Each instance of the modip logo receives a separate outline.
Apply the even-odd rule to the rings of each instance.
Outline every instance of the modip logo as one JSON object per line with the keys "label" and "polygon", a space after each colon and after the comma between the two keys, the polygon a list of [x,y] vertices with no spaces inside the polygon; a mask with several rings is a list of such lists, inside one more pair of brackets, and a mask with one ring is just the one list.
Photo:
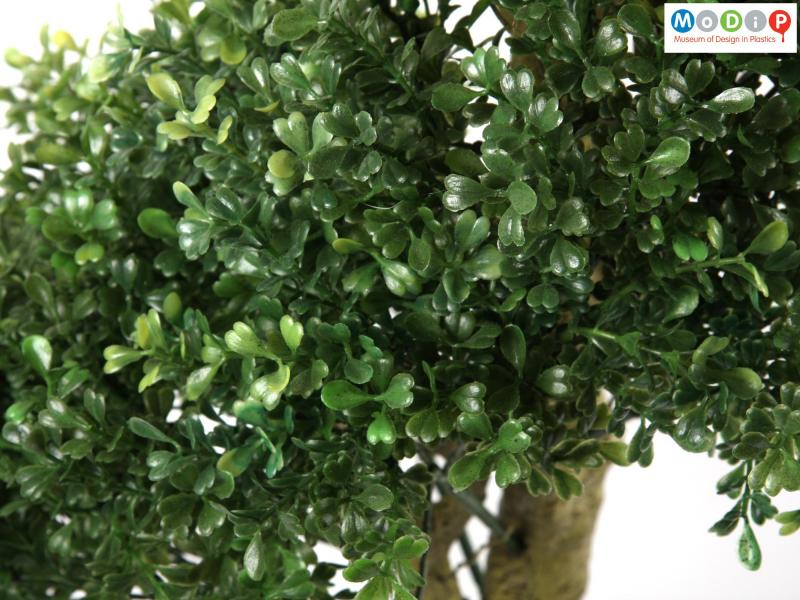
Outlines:
{"label": "modip logo", "polygon": [[797,53],[797,5],[793,3],[726,3],[718,4],[698,3],[664,4],[665,40],[665,53]]}

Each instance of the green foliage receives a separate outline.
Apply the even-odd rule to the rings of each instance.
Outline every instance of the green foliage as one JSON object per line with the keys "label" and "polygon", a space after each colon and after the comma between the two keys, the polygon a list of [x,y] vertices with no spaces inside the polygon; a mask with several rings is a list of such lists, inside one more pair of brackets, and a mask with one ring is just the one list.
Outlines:
{"label": "green foliage", "polygon": [[[715,452],[734,469],[717,486],[736,504],[711,530],[724,535],[745,524],[738,552],[747,567],[757,568],[762,558],[751,527],[777,515],[771,497],[800,488],[800,323],[797,191],[800,187],[800,64],[796,57],[663,55],[661,12],[642,2],[497,1],[514,20],[510,62],[501,58],[499,35],[477,45],[468,30],[490,3],[480,1],[467,19],[442,27],[455,6],[444,1],[433,16],[423,6],[350,0],[278,4],[260,0],[160,0],[153,8],[153,28],[136,33],[115,24],[105,37],[103,54],[91,59],[65,34],[43,35],[44,51],[38,60],[10,51],[6,61],[21,72],[21,87],[0,90],[12,126],[26,138],[10,147],[0,206],[0,404],[4,414],[0,457],[0,577],[6,597],[126,598],[134,586],[154,598],[329,598],[330,579],[342,568],[347,580],[368,582],[356,598],[408,599],[423,582],[414,562],[428,549],[424,520],[433,483],[459,491],[494,475],[499,486],[525,485],[532,494],[580,495],[580,472],[605,462],[651,464],[653,434],[664,431],[690,452]],[[323,541],[342,549],[349,566],[319,563],[312,546]],[[431,458],[443,443],[458,450],[443,473]],[[784,534],[800,528],[798,510],[780,514]],[[637,428],[629,446],[615,440],[632,421]],[[484,127],[480,143],[464,142],[469,127]]]}

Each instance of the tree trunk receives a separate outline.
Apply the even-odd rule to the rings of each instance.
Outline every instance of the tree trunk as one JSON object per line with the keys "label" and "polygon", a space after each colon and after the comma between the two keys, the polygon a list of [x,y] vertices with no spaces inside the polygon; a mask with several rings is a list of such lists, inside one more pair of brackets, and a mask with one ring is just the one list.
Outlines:
{"label": "tree trunk", "polygon": [[602,498],[602,485],[606,467],[586,470],[580,476],[585,489],[581,496],[564,501],[552,494],[542,497],[532,497],[523,485],[513,486],[505,490],[501,506],[500,519],[510,530],[520,546],[520,551],[511,551],[505,543],[493,545],[486,576],[487,600],[578,600],[583,596],[588,580],[588,564],[595,521]]}
{"label": "tree trunk", "polygon": [[[456,581],[456,577],[452,570],[448,560],[448,551],[452,544],[457,541],[464,530],[466,523],[472,515],[454,495],[448,494],[432,507],[430,536],[431,540],[431,545],[426,557],[425,570],[426,583],[423,592],[423,600],[462,600]],[[483,498],[483,485],[477,484],[471,488],[471,492],[478,498]]]}

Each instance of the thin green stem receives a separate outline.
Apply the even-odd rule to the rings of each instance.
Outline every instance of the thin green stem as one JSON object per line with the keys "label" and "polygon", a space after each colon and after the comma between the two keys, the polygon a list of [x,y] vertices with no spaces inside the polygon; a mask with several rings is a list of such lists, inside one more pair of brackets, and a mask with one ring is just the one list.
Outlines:
{"label": "thin green stem", "polygon": [[469,538],[465,531],[459,536],[459,543],[464,554],[466,563],[478,589],[480,598],[485,598],[485,590],[483,574],[475,559],[476,555],[473,549]]}
{"label": "thin green stem", "polygon": [[709,268],[720,268],[732,264],[745,264],[745,260],[744,255],[740,254],[733,257],[715,259],[697,262],[681,266],[676,269],[676,273],[681,273],[692,272]]}
{"label": "thin green stem", "polygon": [[519,545],[498,517],[491,513],[484,505],[482,501],[469,491],[461,491],[457,492],[452,489],[441,471],[436,474],[436,484],[440,491],[443,495],[452,494],[469,512],[480,520],[489,528],[492,533],[498,537],[513,551],[520,550]]}

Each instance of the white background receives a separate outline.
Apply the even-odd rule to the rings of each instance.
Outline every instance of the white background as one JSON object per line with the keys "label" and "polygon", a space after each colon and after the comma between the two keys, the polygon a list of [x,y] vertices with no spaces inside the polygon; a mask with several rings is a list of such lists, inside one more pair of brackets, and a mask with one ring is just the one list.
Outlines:
{"label": "white background", "polygon": [[[732,500],[715,495],[715,481],[728,470],[725,464],[702,455],[688,455],[667,438],[657,438],[654,463],[647,469],[636,467],[610,469],[606,484],[606,498],[600,515],[592,559],[590,588],[584,600],[796,600],[800,595],[795,575],[800,551],[800,534],[786,538],[779,537],[774,522],[756,530],[763,552],[763,567],[753,574],[739,565],[736,553],[737,533],[724,539],[707,532],[708,528],[730,508]],[[42,24],[49,23],[52,32],[62,29],[72,33],[79,45],[86,38],[93,40],[93,50],[107,23],[115,18],[116,5],[108,0],[6,0],[0,26],[0,51],[12,47],[35,55],[38,51],[38,33]],[[129,28],[135,29],[150,24],[147,0],[125,0],[120,3]],[[800,496],[785,493],[776,500],[780,510],[800,509]],[[0,67],[0,84],[7,85],[16,81],[16,72],[3,63]],[[0,130],[0,147],[2,153],[11,136],[4,126]],[[490,32],[494,24],[486,20],[482,25]],[[465,594],[471,596],[466,581]],[[477,537],[482,533],[474,528]]]}

